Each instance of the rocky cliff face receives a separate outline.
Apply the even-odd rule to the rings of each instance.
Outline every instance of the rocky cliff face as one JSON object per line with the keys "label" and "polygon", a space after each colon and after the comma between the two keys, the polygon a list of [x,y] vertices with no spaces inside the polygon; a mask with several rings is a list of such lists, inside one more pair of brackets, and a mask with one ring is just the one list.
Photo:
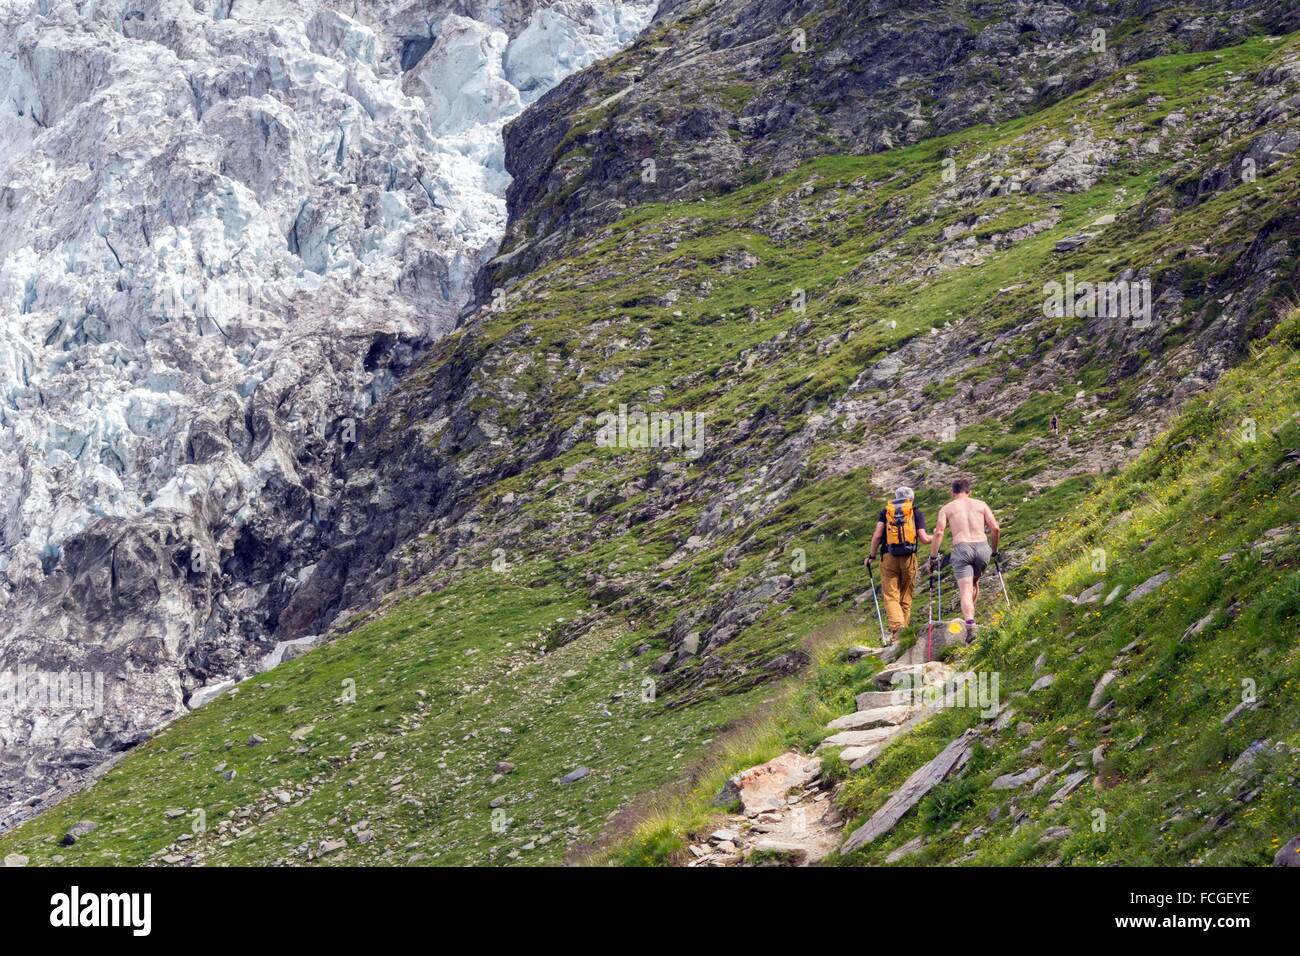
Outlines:
{"label": "rocky cliff face", "polygon": [[303,2],[131,0],[109,3],[6,2],[0,4],[0,346],[0,506],[0,672],[93,672],[107,676],[105,707],[90,720],[65,708],[21,707],[0,713],[0,797],[23,795],[130,744],[183,709],[188,694],[211,677],[248,674],[270,647],[284,601],[305,578],[335,511],[357,425],[423,349],[453,328],[479,266],[495,251],[505,224],[502,126],[566,75],[622,47],[650,20],[653,3]]}
{"label": "rocky cliff face", "polygon": [[770,177],[816,155],[876,152],[912,144],[982,123],[996,123],[1040,109],[1133,62],[1170,52],[1214,49],[1258,33],[1300,30],[1300,13],[1293,4],[1187,2],[1027,3],[988,0],[919,5],[903,0],[876,0],[827,4],[808,0],[682,0],[664,5],[655,24],[622,58],[571,77],[507,130],[511,223],[501,251],[477,280],[481,299],[559,252],[574,234],[583,235],[638,203],[682,200]]}

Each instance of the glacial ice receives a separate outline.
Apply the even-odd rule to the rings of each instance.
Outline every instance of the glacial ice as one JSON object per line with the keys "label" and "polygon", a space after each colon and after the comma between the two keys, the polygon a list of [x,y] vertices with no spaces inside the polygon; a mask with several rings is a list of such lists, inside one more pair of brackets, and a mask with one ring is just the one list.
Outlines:
{"label": "glacial ice", "polygon": [[[53,662],[73,670],[91,660],[134,677],[110,682],[109,723],[90,732],[54,715],[0,713],[0,739],[49,748],[95,746],[174,716],[186,694],[226,673],[189,674],[184,658],[196,640],[234,649],[212,657],[251,674],[271,639],[256,611],[268,584],[239,579],[248,534],[296,536],[337,489],[329,460],[340,421],[360,417],[383,394],[411,353],[453,328],[479,266],[496,250],[506,222],[502,127],[564,77],[627,45],[653,18],[656,0],[359,0],[341,5],[327,0],[0,0],[0,545],[0,670]],[[93,535],[112,521],[112,540],[138,556],[153,549],[210,550],[223,572],[213,592],[168,590],[165,582],[117,580]],[[150,609],[104,615],[106,602],[157,586]],[[0,767],[0,797],[14,772],[36,787],[42,772],[30,759],[17,771]],[[65,590],[51,601],[48,584],[66,569]],[[292,588],[302,568],[287,565],[282,574]]]}

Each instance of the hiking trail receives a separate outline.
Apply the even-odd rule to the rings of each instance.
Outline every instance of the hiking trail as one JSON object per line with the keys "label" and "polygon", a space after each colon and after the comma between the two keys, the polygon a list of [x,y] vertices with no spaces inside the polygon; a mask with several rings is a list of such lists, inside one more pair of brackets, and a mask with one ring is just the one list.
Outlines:
{"label": "hiking trail", "polygon": [[[850,851],[889,831],[929,790],[961,769],[970,755],[971,734],[963,734],[909,778],[872,817],[845,840],[844,823],[835,799],[840,786],[822,778],[822,757],[789,751],[732,777],[714,801],[720,805],[739,804],[739,812],[729,814],[724,825],[689,846],[690,866],[817,865],[834,850]],[[853,771],[870,765],[893,742],[945,704],[943,699],[963,686],[970,677],[939,661],[927,661],[924,638],[900,654],[896,649],[860,646],[849,649],[850,657],[883,656],[888,665],[871,677],[872,689],[857,694],[855,712],[831,720],[826,728],[836,732],[821,742],[816,751],[836,749]],[[891,855],[890,861],[907,854],[909,843]]]}

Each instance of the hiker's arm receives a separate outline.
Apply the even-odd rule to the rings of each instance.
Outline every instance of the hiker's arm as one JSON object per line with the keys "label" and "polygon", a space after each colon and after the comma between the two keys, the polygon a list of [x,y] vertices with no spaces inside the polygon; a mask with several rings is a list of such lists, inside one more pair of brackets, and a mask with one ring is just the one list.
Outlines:
{"label": "hiker's arm", "polygon": [[863,561],[865,565],[876,556],[885,526],[882,522],[877,522],[876,528],[872,538],[867,559]]}
{"label": "hiker's arm", "polygon": [[946,529],[946,509],[941,509],[938,516],[934,533],[930,537],[929,542],[931,546],[930,555],[932,559],[936,559],[939,552]]}
{"label": "hiker's arm", "polygon": [[990,508],[986,504],[984,507],[984,520],[991,537],[991,547],[993,552],[997,552],[1000,538],[1000,527]]}

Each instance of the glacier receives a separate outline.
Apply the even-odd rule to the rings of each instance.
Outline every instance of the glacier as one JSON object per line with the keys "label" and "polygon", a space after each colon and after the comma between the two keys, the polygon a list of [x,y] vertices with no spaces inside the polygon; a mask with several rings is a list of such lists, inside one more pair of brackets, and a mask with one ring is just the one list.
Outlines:
{"label": "glacier", "polygon": [[626,0],[374,0],[0,0],[0,475],[0,673],[94,672],[108,675],[102,714],[0,699],[0,827],[43,803],[184,710],[199,688],[250,675],[274,643],[274,609],[310,572],[315,537],[328,523],[356,425],[428,345],[454,329],[480,267],[496,251],[506,224],[503,127],[566,76],[628,45],[654,18],[657,3]]}

